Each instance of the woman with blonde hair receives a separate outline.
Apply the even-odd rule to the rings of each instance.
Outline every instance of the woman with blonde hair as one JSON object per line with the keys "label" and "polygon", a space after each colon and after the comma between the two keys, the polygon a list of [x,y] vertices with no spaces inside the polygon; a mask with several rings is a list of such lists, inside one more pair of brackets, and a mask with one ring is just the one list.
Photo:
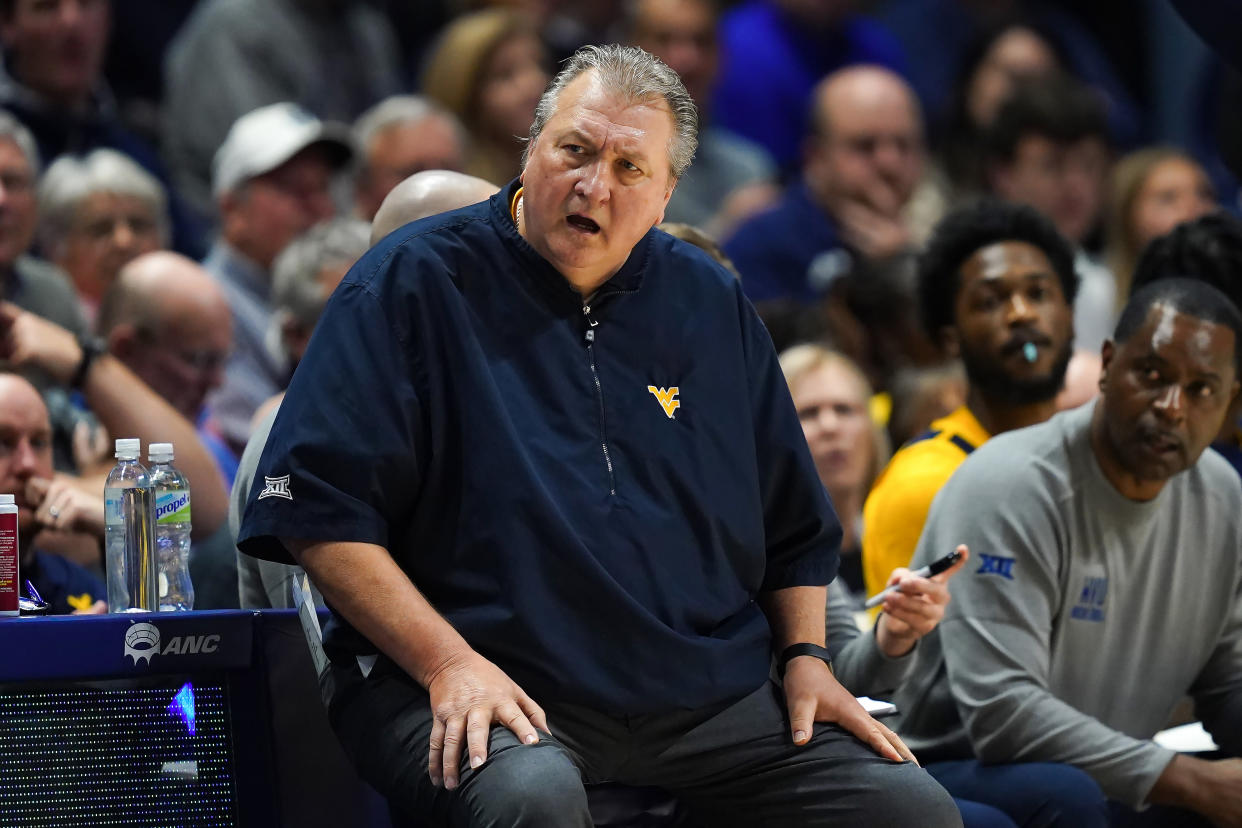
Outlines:
{"label": "woman with blonde hair", "polygon": [[1114,275],[1117,289],[1117,308],[1123,307],[1128,299],[1134,269],[1142,251],[1151,240],[1166,233],[1177,225],[1214,211],[1218,206],[1213,188],[1203,168],[1183,151],[1170,147],[1151,147],[1129,154],[1118,163],[1113,172],[1108,218],[1109,266]]}
{"label": "woman with blonde hair", "polygon": [[423,93],[455,114],[468,129],[472,143],[465,171],[490,182],[504,183],[518,176],[524,144],[522,140],[528,135],[538,102],[548,82],[545,51],[532,18],[512,8],[490,8],[464,15],[452,22],[441,35],[425,67],[422,80]]}
{"label": "woman with blonde hair", "polygon": [[890,450],[884,430],[872,420],[869,406],[873,393],[869,382],[855,363],[843,354],[817,344],[802,344],[789,348],[780,355],[780,363],[817,469],[842,524],[841,561],[840,575],[852,592],[858,594],[864,590],[860,558],[863,505],[871,485],[888,460]]}

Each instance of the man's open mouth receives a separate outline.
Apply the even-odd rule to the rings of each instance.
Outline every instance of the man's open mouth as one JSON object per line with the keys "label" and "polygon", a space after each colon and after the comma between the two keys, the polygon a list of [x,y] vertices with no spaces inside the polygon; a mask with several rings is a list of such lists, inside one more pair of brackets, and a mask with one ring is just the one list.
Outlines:
{"label": "man's open mouth", "polygon": [[567,222],[574,228],[586,233],[594,234],[599,232],[600,228],[596,222],[588,217],[575,214],[572,214],[567,217]]}

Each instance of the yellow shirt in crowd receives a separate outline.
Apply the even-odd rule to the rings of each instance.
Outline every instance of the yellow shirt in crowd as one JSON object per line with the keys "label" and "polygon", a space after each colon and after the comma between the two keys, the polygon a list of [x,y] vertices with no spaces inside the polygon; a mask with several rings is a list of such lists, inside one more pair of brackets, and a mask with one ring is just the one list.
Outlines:
{"label": "yellow shirt in crowd", "polygon": [[[965,405],[950,414],[932,422],[929,432],[908,443],[897,452],[875,483],[865,503],[863,515],[862,563],[867,593],[871,596],[884,588],[893,569],[908,565],[912,558],[935,495],[970,452],[988,440],[990,436]],[[881,611],[877,608],[872,611],[873,618]]]}

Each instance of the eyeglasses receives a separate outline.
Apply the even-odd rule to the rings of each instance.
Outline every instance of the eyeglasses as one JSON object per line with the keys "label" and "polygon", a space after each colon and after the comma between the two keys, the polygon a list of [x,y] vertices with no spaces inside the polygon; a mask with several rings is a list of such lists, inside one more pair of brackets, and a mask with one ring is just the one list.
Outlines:
{"label": "eyeglasses", "polygon": [[231,356],[230,352],[211,349],[182,349],[161,345],[153,332],[145,329],[139,329],[137,333],[143,341],[162,352],[170,355],[186,366],[200,373],[214,372],[223,368]]}

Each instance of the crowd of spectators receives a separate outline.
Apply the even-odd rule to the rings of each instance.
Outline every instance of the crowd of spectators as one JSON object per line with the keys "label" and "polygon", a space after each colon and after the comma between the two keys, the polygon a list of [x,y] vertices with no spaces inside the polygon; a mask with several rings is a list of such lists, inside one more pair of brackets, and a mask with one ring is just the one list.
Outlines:
{"label": "crowd of spectators", "polygon": [[[288,572],[238,557],[236,527],[266,433],[325,303],[350,267],[380,237],[414,219],[482,200],[521,174],[532,119],[558,61],[586,43],[624,42],[650,50],[679,74],[700,112],[697,155],[666,206],[667,232],[706,248],[736,275],[773,338],[817,468],[845,532],[836,608],[861,609],[861,598],[902,577],[893,573],[962,539],[933,500],[967,458],[990,441],[1117,390],[1126,343],[1144,337],[1159,301],[1183,316],[1239,330],[1212,302],[1242,299],[1242,242],[1234,186],[1219,166],[1238,149],[1169,144],[1153,116],[1158,103],[1136,80],[1127,49],[1073,4],[1027,0],[980,4],[961,0],[598,0],[570,4],[556,0],[183,0],[155,5],[134,0],[0,0],[0,357],[1,491],[15,493],[21,512],[23,564],[58,612],[102,612],[102,484],[116,436],[172,443],[193,490],[194,547],[190,558],[199,609],[289,604]],[[1236,688],[1242,681],[1242,607],[1222,596],[1212,680],[1232,658],[1234,698],[1206,709],[1216,721],[1242,722]],[[1157,779],[1158,757],[1132,749],[1148,770],[1127,776],[1098,758],[1066,753],[1116,800],[1139,806]],[[941,695],[966,671],[1000,668],[934,638],[916,667]],[[1205,440],[1242,472],[1236,402]],[[999,488],[1000,472],[980,472],[949,490],[956,503]],[[1083,701],[1090,714],[1144,739],[1159,711],[1115,721]],[[1187,665],[1164,696],[1217,693]],[[1201,280],[1217,292],[1150,289],[1168,275]],[[919,721],[931,750],[968,738]],[[1052,452],[1046,436],[1004,443],[1026,453]],[[1022,639],[1014,642],[1044,660],[1070,657]],[[1200,798],[1165,798],[1203,814],[1216,814]],[[971,708],[956,725],[965,731],[990,718]],[[983,637],[967,606],[955,623]],[[1070,428],[1068,441],[1093,427],[1082,413]],[[909,694],[907,704],[921,712],[939,700]],[[1177,501],[1177,519],[1198,520],[1194,506]],[[1236,547],[1219,565],[1242,573]],[[943,544],[924,552],[925,523]],[[1056,601],[1051,586],[1030,601]],[[981,545],[1006,540],[980,530]]]}

